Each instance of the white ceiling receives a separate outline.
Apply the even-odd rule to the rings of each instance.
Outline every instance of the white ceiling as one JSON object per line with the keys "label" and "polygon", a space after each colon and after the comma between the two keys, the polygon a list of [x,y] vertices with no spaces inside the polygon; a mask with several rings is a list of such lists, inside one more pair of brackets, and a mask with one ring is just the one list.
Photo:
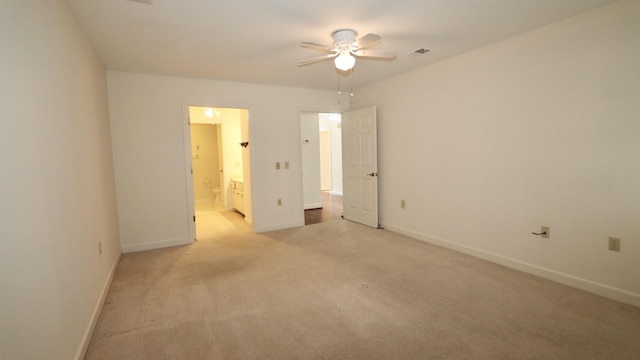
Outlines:
{"label": "white ceiling", "polygon": [[[107,69],[142,73],[234,81],[332,90],[337,88],[339,76],[331,60],[299,68],[296,61],[323,55],[320,51],[301,47],[299,42],[310,41],[331,45],[333,30],[352,27],[360,37],[370,32],[382,36],[382,42],[371,49],[396,50],[399,57],[393,61],[358,60],[352,80],[344,76],[339,77],[342,84],[353,84],[354,88],[418,68],[580,13],[615,1],[608,0],[325,0],[151,0],[149,4],[127,0],[67,0]],[[404,55],[420,47],[432,50],[424,55]]]}

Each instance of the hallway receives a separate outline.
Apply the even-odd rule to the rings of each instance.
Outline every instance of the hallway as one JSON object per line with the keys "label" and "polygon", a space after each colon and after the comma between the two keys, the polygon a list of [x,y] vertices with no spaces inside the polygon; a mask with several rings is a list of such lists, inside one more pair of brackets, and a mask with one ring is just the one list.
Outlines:
{"label": "hallway", "polygon": [[313,209],[305,210],[305,225],[309,225],[342,219],[343,209],[343,197],[338,195],[334,195],[327,191],[322,191],[322,202],[323,208],[319,209]]}

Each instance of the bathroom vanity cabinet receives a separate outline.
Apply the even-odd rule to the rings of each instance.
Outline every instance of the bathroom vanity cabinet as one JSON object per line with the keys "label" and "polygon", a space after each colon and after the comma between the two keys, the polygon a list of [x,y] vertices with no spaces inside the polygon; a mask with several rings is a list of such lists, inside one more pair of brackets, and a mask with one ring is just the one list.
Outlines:
{"label": "bathroom vanity cabinet", "polygon": [[240,213],[244,215],[244,183],[241,179],[237,179],[232,178],[231,181],[232,203],[234,209]]}

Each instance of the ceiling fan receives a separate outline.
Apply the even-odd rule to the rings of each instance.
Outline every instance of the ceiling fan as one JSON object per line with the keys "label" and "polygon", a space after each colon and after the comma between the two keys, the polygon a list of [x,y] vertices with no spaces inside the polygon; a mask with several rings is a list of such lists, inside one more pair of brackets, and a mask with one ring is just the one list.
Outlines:
{"label": "ceiling fan", "polygon": [[356,31],[349,29],[342,29],[331,33],[334,40],[333,46],[328,46],[312,42],[301,42],[303,47],[329,52],[330,54],[305,60],[299,61],[297,66],[304,66],[334,58],[335,65],[340,70],[347,71],[353,68],[356,58],[369,58],[377,60],[394,60],[396,57],[396,51],[380,50],[365,50],[368,48],[377,45],[381,39],[379,35],[370,33],[356,40]]}

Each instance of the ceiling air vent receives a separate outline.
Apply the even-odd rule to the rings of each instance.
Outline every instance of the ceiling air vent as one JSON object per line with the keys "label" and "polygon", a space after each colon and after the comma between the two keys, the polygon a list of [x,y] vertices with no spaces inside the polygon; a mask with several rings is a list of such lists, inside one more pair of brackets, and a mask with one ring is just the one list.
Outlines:
{"label": "ceiling air vent", "polygon": [[426,48],[422,48],[422,47],[408,52],[404,54],[404,56],[409,57],[419,57],[429,52],[430,50]]}

